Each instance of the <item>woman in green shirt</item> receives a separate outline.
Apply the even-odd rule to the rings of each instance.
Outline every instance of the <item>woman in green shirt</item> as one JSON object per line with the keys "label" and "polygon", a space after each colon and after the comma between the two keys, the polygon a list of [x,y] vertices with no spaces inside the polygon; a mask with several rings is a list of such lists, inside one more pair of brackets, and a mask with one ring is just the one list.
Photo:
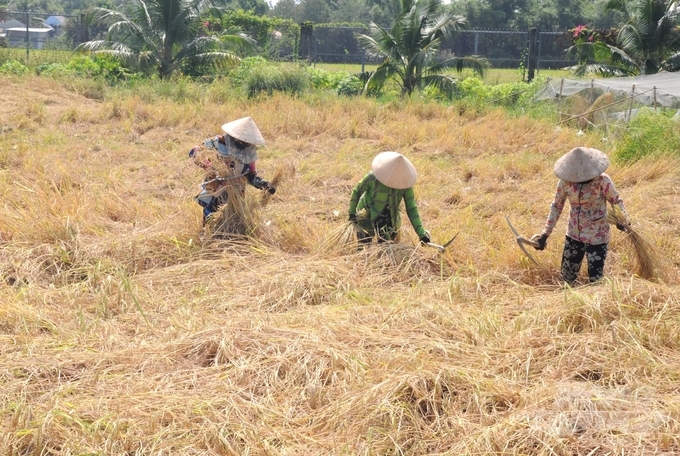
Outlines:
{"label": "woman in green shirt", "polygon": [[[389,151],[378,154],[372,162],[372,169],[354,188],[351,195],[349,209],[349,220],[357,225],[357,237],[360,244],[369,244],[377,234],[378,243],[395,240],[401,225],[401,218],[399,208],[401,201],[404,200],[408,217],[421,242],[430,243],[429,235],[423,226],[417,209],[413,187],[417,179],[417,175],[414,165],[404,156],[396,152]],[[366,214],[357,216],[357,212]]]}

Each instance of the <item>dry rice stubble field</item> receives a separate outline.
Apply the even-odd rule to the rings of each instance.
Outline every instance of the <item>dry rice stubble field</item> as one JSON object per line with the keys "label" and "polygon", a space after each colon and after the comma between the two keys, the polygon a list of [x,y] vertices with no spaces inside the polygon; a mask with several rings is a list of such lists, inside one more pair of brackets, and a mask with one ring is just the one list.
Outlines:
{"label": "dry rice stubble field", "polygon": [[[678,396],[680,299],[678,295],[678,163],[676,159],[647,160],[625,167],[615,162],[610,169],[637,228],[646,233],[668,262],[669,284],[652,283],[630,275],[635,259],[621,232],[614,232],[605,282],[569,290],[560,285],[557,274],[566,216],[538,258],[552,270],[543,272],[520,255],[503,216],[507,214],[525,235],[540,231],[554,192],[553,161],[572,147],[584,144],[611,152],[595,133],[577,139],[575,131],[525,118],[510,118],[500,111],[466,113],[422,101],[385,105],[361,99],[271,97],[255,99],[180,104],[131,96],[94,101],[68,92],[58,81],[4,78],[0,110],[0,186],[4,201],[0,216],[0,452],[7,454],[532,454],[543,455],[677,453],[680,410]],[[187,151],[230,119],[252,115],[267,140],[257,165],[264,178],[284,169],[279,191],[257,214],[261,222],[254,238],[204,243],[199,237],[200,209],[192,200],[202,175],[186,158]],[[423,221],[437,243],[461,233],[446,254],[417,246],[407,220],[400,245],[360,252],[337,248],[332,242],[344,227],[350,190],[369,168],[373,155],[386,149],[405,153],[420,171],[416,191]],[[260,196],[249,187],[251,201]]]}

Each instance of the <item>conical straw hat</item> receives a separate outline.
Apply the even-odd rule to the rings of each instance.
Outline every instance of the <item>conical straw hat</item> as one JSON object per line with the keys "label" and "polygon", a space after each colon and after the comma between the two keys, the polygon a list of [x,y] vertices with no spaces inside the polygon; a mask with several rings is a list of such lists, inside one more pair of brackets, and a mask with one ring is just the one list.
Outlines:
{"label": "conical straw hat", "polygon": [[417,173],[413,164],[405,157],[397,152],[387,151],[379,154],[375,157],[372,163],[372,170],[378,181],[390,188],[399,189],[406,189],[412,187],[415,183],[417,179]]}
{"label": "conical straw hat", "polygon": [[221,127],[224,132],[230,136],[246,143],[257,145],[264,145],[265,141],[255,123],[251,117],[246,117],[225,124]]}
{"label": "conical straw hat", "polygon": [[582,147],[578,147],[573,149],[558,159],[554,166],[554,171],[558,178],[568,182],[583,182],[593,179],[606,170],[609,164],[609,160],[607,156],[597,149]]}

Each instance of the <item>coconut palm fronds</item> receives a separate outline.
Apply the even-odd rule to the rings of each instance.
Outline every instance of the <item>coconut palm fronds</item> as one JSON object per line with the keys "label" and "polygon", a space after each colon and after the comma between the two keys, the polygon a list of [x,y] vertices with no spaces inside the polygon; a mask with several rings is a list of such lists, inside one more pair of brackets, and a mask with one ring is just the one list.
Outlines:
{"label": "coconut palm fronds", "polygon": [[636,263],[632,272],[636,275],[647,280],[659,280],[666,281],[667,277],[663,256],[639,231],[628,224],[625,216],[619,207],[613,206],[607,215],[607,221],[612,225],[623,224],[626,226],[625,231],[635,254]]}

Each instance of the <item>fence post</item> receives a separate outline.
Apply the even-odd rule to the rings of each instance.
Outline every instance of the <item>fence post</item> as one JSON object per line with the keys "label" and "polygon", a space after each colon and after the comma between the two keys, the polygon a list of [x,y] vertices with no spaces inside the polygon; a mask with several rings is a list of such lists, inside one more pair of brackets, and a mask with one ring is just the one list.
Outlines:
{"label": "fence post", "polygon": [[26,62],[28,66],[30,54],[29,48],[30,48],[29,30],[30,25],[30,13],[26,11]]}
{"label": "fence post", "polygon": [[86,17],[85,13],[81,13],[80,18],[80,30],[79,37],[80,43],[78,44],[89,41],[89,32],[88,27],[86,23]]}
{"label": "fence post", "polygon": [[474,49],[474,55],[478,55],[479,34],[479,31],[477,31],[475,32]]}
{"label": "fence post", "polygon": [[536,42],[537,28],[531,28],[529,37],[528,68],[528,73],[527,82],[531,82],[534,77],[536,62],[536,50],[537,52]]}
{"label": "fence post", "polygon": [[304,22],[300,24],[300,34],[299,57],[303,58],[310,59],[313,49],[312,50],[313,42],[313,23],[309,22]]}
{"label": "fence post", "polygon": [[631,95],[629,109],[627,123],[628,124],[630,123],[632,116],[632,108],[635,96],[635,93],[636,85],[634,82],[632,85],[631,91]]}

